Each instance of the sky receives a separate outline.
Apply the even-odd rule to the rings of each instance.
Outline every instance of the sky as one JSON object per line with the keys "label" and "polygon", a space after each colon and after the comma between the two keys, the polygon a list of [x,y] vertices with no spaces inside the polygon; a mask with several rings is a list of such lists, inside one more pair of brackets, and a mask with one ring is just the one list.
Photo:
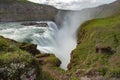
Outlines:
{"label": "sky", "polygon": [[51,5],[59,9],[63,9],[76,10],[80,10],[86,8],[94,7],[104,4],[106,4],[110,3],[117,0],[27,0],[29,1],[37,3]]}

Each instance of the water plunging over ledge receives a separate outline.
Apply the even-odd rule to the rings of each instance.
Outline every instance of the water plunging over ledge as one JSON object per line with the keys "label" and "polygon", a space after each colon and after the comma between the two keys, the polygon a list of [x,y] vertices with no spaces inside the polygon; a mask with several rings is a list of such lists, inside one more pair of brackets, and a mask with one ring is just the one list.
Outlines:
{"label": "water plunging over ledge", "polygon": [[13,22],[15,23],[0,23],[0,35],[5,36],[3,37],[9,38],[15,40],[19,42],[29,42],[35,44],[37,44],[37,49],[38,49],[43,53],[52,53],[56,55],[56,57],[58,57],[61,61],[62,62],[61,67],[62,68],[66,70],[67,70],[67,66],[70,61],[70,56],[71,50],[75,48],[76,44],[75,34],[72,35],[72,29],[70,32],[70,27],[63,27],[59,29],[58,29],[57,25],[53,22],[46,22],[48,25],[48,27],[44,27],[40,26],[42,27],[30,26],[24,26],[20,24],[22,23],[17,23]]}

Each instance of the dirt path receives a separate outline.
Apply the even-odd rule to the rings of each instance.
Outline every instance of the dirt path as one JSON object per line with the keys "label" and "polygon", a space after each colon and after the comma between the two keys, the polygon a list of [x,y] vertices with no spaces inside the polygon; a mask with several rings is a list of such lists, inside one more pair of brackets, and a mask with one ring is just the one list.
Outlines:
{"label": "dirt path", "polygon": [[55,77],[56,80],[68,80],[68,79],[65,75],[58,72],[51,68],[53,67],[49,65],[51,64],[47,64],[42,67],[43,71],[50,73],[50,75]]}

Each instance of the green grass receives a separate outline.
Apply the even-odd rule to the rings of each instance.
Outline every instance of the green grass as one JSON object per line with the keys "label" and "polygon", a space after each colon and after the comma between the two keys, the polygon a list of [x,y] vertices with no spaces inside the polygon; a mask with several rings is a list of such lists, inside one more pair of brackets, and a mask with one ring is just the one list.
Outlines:
{"label": "green grass", "polygon": [[[34,57],[30,52],[29,54],[29,47],[35,46],[33,44],[27,43],[19,43],[9,39],[5,38],[4,38],[0,36],[0,80],[6,80],[10,79],[15,80],[21,80],[21,76],[23,75],[27,76],[29,71],[33,69],[35,69],[36,79],[37,80],[41,80],[39,79],[46,80],[54,80],[54,76],[50,76],[52,75],[48,72],[46,72],[42,70],[42,66],[47,65],[45,64],[49,64],[52,69],[61,72],[59,71],[63,71],[59,68],[61,62],[60,61],[60,60],[53,55],[51,54],[39,54]],[[39,62],[38,58],[39,59],[40,59],[44,62]],[[19,48],[21,47],[25,47],[23,49]]]}
{"label": "green grass", "polygon": [[[97,70],[100,74],[101,75],[112,77],[120,77],[120,15],[116,15],[118,16],[113,16],[111,17],[98,19],[90,20],[82,24],[79,30],[78,31],[78,43],[77,47],[73,52],[71,62],[69,66],[68,66],[71,71],[73,72],[77,70],[78,69],[82,69],[84,70],[83,74],[86,74],[92,71],[96,70],[97,73]],[[113,55],[108,52],[102,54],[98,53],[96,53],[96,48],[95,50],[96,45],[107,46],[111,47]]]}
{"label": "green grass", "polygon": [[59,67],[61,63],[61,62],[57,57],[56,59],[55,55],[50,55],[50,57],[46,59],[46,62],[52,64],[54,66],[58,66]]}
{"label": "green grass", "polygon": [[4,38],[0,36],[0,80],[6,80],[10,79],[15,80],[20,80],[20,79],[23,74],[27,75],[27,74],[31,69],[35,69],[36,71],[37,76],[36,77],[40,79],[39,77],[41,75],[39,74],[41,70],[40,71],[40,66],[38,62],[38,61],[35,60],[33,56],[29,53],[25,51],[20,49],[19,46],[22,43],[18,43],[12,40]]}

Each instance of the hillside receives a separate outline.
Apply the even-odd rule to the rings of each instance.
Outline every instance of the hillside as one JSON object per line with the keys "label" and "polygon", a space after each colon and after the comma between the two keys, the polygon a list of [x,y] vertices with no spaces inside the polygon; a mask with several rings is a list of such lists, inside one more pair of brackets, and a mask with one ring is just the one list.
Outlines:
{"label": "hillside", "polygon": [[117,13],[117,14],[120,13],[120,0],[116,0],[115,2],[109,4],[105,4],[94,8],[90,8],[81,10],[81,13],[86,13],[84,15],[98,18],[110,16]]}
{"label": "hillside", "polygon": [[34,79],[38,80],[42,79],[43,80],[54,80],[49,74],[48,72],[44,71],[43,67],[42,66],[46,67],[49,63],[49,67],[55,67],[60,65],[60,61],[56,58],[55,57],[54,55],[46,54],[40,54],[40,52],[36,49],[36,45],[31,44],[27,43],[19,43],[9,39],[5,38],[4,38],[0,36],[0,80],[26,80],[30,79],[34,80]]}
{"label": "hillside", "polygon": [[[75,74],[72,74],[78,78],[82,76],[86,75],[94,80],[100,80],[94,78],[99,78],[100,75],[105,76],[105,78],[109,78],[108,79],[104,79],[103,77],[100,78],[103,78],[102,80],[107,80],[110,78],[119,78],[118,80],[120,79],[120,16],[119,14],[111,17],[98,19],[96,19],[90,20],[81,25],[80,29],[78,31],[78,44],[76,49],[72,52],[71,57],[72,58],[70,63],[68,67],[70,71],[71,72]],[[77,80],[76,78],[75,80]],[[118,79],[114,79],[116,80]]]}
{"label": "hillside", "polygon": [[54,18],[57,13],[57,9],[51,6],[39,4],[33,3],[26,0],[0,0],[0,22],[7,21],[29,21],[33,20],[31,21],[44,20],[48,20],[46,21],[50,20],[54,20]]}
{"label": "hillside", "polygon": [[[105,4],[97,7],[89,8],[76,11],[77,10],[59,10],[55,18],[55,21],[56,23],[59,27],[64,26],[65,21],[66,23],[70,23],[69,24],[68,26],[72,25],[73,22],[75,23],[73,24],[78,24],[77,22],[79,21],[79,25],[80,24],[86,21],[87,20],[98,18],[101,18],[111,16],[115,14],[119,14],[120,12],[120,0],[118,0],[114,2],[109,4]],[[74,21],[75,19],[77,21]],[[71,21],[72,19],[73,21]]]}

